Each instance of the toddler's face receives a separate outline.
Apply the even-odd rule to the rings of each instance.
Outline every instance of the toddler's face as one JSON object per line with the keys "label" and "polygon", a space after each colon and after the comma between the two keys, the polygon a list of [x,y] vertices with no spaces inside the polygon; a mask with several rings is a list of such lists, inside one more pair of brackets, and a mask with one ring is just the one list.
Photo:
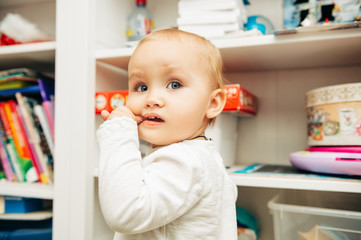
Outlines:
{"label": "toddler's face", "polygon": [[166,145],[188,139],[203,135],[208,123],[206,113],[211,99],[210,95],[212,91],[208,71],[207,63],[197,50],[196,46],[191,43],[175,41],[163,41],[153,40],[144,43],[137,49],[133,55],[129,64],[129,96],[127,102],[127,106],[136,115],[142,116],[143,120],[138,126],[138,129],[140,137],[156,146]]}

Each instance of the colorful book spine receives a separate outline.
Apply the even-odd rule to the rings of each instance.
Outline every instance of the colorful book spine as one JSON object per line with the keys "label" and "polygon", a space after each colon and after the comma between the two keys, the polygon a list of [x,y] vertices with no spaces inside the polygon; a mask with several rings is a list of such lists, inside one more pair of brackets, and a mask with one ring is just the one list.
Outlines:
{"label": "colorful book spine", "polygon": [[13,140],[12,132],[10,126],[10,124],[6,115],[5,109],[4,107],[4,103],[0,102],[0,117],[4,130],[6,137],[6,149],[10,157],[10,161],[12,166],[13,166],[15,174],[16,174],[16,178],[19,182],[23,182],[24,180],[24,176],[21,170],[20,169],[19,161],[18,159],[19,157],[15,148],[15,146]]}
{"label": "colorful book spine", "polygon": [[6,115],[8,119],[17,152],[19,156],[18,160],[22,172],[24,176],[24,181],[30,182],[34,182],[38,181],[38,177],[36,173],[33,163],[32,157],[28,140],[25,131],[24,127],[20,119],[17,109],[17,104],[13,99],[8,101],[4,102],[4,106]]}
{"label": "colorful book spine", "polygon": [[54,105],[55,91],[55,87],[54,80],[52,79],[38,79],[38,83],[40,91],[41,96],[43,101],[42,104],[48,124],[52,138],[53,142],[54,140]]}
{"label": "colorful book spine", "polygon": [[42,104],[42,106],[44,110],[46,118],[47,121],[49,126],[52,139],[52,141],[53,143],[55,138],[54,129],[54,101],[43,101]]}
{"label": "colorful book spine", "polygon": [[0,133],[0,156],[1,164],[4,170],[5,175],[7,180],[12,181],[16,181],[16,176],[14,170],[11,165],[8,153],[7,152],[5,142],[3,141],[3,137],[4,133]]}
{"label": "colorful book spine", "polygon": [[[0,139],[0,163],[1,171],[0,175],[10,181],[31,182],[39,181],[43,183],[52,183],[53,173],[54,133],[54,112],[55,84],[54,79],[28,69],[10,69],[12,70],[0,71]],[[34,99],[23,96],[28,94],[37,96],[41,95],[41,99]],[[13,87],[8,87],[10,83]],[[16,101],[13,100],[15,95]]]}
{"label": "colorful book spine", "polygon": [[53,156],[54,151],[54,147],[53,140],[51,133],[50,127],[46,118],[44,110],[42,106],[43,105],[35,105],[34,108],[34,112],[38,117],[42,128],[47,142],[51,153]]}
{"label": "colorful book spine", "polygon": [[19,111],[23,119],[25,128],[27,133],[27,135],[30,145],[30,149],[32,153],[34,167],[36,168],[39,178],[42,183],[48,183],[48,180],[42,166],[41,161],[44,157],[43,155],[44,155],[41,149],[40,142],[40,138],[38,133],[34,125],[34,123],[31,116],[29,107],[27,103],[26,103],[24,99],[25,97],[19,92],[15,94],[15,96],[18,103],[19,109]]}
{"label": "colorful book spine", "polygon": [[13,167],[11,163],[10,157],[6,149],[6,143],[7,139],[2,122],[0,119],[0,158],[2,166],[4,170],[5,175],[8,181],[17,181],[15,173],[15,169]]}
{"label": "colorful book spine", "polygon": [[51,183],[52,181],[52,156],[42,128],[38,117],[34,112],[34,106],[38,105],[37,101],[33,99],[27,97],[23,97],[24,101],[30,114],[35,129],[37,133],[37,140],[39,144],[35,145],[37,146],[37,151],[41,157],[39,157],[41,164],[43,170],[46,177],[47,183]]}

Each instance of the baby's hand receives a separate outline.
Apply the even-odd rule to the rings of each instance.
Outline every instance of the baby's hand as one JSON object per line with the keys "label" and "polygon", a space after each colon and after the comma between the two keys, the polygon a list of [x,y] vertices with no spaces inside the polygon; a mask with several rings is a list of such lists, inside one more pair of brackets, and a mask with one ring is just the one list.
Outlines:
{"label": "baby's hand", "polygon": [[126,116],[131,118],[137,122],[138,125],[142,120],[142,117],[140,116],[135,116],[129,108],[125,106],[120,106],[118,107],[110,113],[106,110],[101,111],[101,115],[104,121],[112,119],[112,118]]}

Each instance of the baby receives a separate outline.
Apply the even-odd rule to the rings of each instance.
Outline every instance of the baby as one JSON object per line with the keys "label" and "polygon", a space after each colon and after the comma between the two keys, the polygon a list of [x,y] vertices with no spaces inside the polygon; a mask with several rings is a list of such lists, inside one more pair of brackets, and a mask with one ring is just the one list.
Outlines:
{"label": "baby", "polygon": [[[226,99],[223,87],[222,60],[218,49],[207,40],[194,34],[172,29],[166,29],[153,32],[141,41],[131,57],[128,68],[129,78],[129,95],[126,105],[119,107],[112,112],[103,111],[101,115],[105,121],[98,129],[97,134],[100,152],[99,171],[99,196],[101,208],[106,222],[115,232],[114,239],[135,239],[140,240],[157,239],[167,239],[171,240],[188,239],[196,240],[201,239],[237,240],[237,229],[235,203],[237,196],[237,189],[225,170],[221,157],[217,151],[213,142],[205,136],[205,130],[221,112],[224,106]],[[139,149],[139,137],[152,145],[152,151],[143,158]]]}

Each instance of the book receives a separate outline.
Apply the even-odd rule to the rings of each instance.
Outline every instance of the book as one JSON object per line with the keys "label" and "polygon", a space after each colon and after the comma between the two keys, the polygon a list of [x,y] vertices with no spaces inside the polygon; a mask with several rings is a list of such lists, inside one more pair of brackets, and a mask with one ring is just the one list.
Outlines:
{"label": "book", "polygon": [[207,24],[187,25],[180,25],[179,24],[178,29],[189,32],[197,34],[207,38],[208,37],[217,37],[224,36],[226,33],[239,30],[241,25],[237,22],[234,23],[216,24]]}
{"label": "book", "polygon": [[43,199],[29,198],[22,197],[4,196],[4,212],[5,214],[10,213],[27,213],[29,212],[42,210],[44,207]]}
{"label": "book", "polygon": [[6,178],[10,181],[17,181],[17,180],[14,167],[11,162],[10,156],[8,152],[6,147],[7,143],[7,139],[5,131],[1,119],[0,122],[0,157],[1,163],[3,167]]}
{"label": "book", "polygon": [[6,138],[5,134],[1,121],[0,122],[0,159],[2,167],[3,167],[5,176],[8,181],[17,181],[14,168],[13,167],[10,161],[10,157],[6,149]]}
{"label": "book", "polygon": [[29,112],[35,128],[37,133],[37,138],[39,142],[36,146],[40,146],[40,149],[37,148],[37,152],[38,152],[40,157],[39,158],[44,174],[44,181],[45,179],[47,184],[52,182],[52,172],[53,158],[50,150],[40,122],[39,117],[35,114],[34,109],[35,106],[40,104],[36,100],[28,97],[23,97],[25,104],[26,105]]}
{"label": "book", "polygon": [[18,160],[20,168],[22,172],[24,181],[30,182],[34,182],[38,181],[38,176],[34,167],[29,144],[25,131],[25,130],[19,115],[16,102],[14,100],[10,100],[3,103],[4,108],[6,116],[7,117],[14,142],[15,148],[17,152],[18,156],[17,160]]}
{"label": "book", "polygon": [[0,182],[2,179],[6,179],[6,176],[3,168],[1,162],[0,165]]}
{"label": "book", "polygon": [[0,90],[13,89],[21,88],[35,85],[37,83],[33,82],[20,80],[12,80],[10,81],[0,81]]}
{"label": "book", "polygon": [[15,68],[13,69],[9,69],[0,71],[0,79],[15,76],[23,76],[28,77],[34,79],[36,79],[38,75],[39,74],[35,71],[28,68]]}
{"label": "book", "polygon": [[35,128],[34,123],[30,114],[30,111],[24,100],[24,98],[22,94],[18,92],[15,95],[18,104],[20,116],[22,117],[26,131],[25,131],[28,139],[32,156],[33,164],[35,168],[39,178],[40,182],[44,183],[48,182],[41,164],[41,160],[39,159],[43,158],[43,153],[41,149],[40,142],[40,137]]}
{"label": "book", "polygon": [[178,11],[179,15],[196,14],[196,12],[201,13],[205,11],[217,11],[237,9],[239,8],[239,4],[237,0],[230,0],[228,1],[211,1],[207,2],[201,1],[179,1],[178,4]]}
{"label": "book", "polygon": [[50,152],[53,156],[54,152],[54,146],[53,139],[51,133],[50,127],[46,118],[46,115],[42,106],[43,105],[35,105],[34,108],[34,112],[38,117],[44,134],[48,144],[50,151]]}
{"label": "book", "polygon": [[235,174],[250,175],[255,175],[267,177],[274,177],[297,178],[306,178],[327,179],[331,179],[350,180],[361,181],[361,176],[334,175],[336,174],[318,174],[307,171],[302,170],[288,165],[266,164],[255,163],[238,170],[232,172]]}
{"label": "book", "polygon": [[15,173],[17,181],[22,182],[24,181],[24,177],[22,172],[20,168],[18,157],[19,157],[16,151],[10,126],[8,119],[7,119],[3,102],[0,102],[0,117],[2,124],[4,128],[4,132],[6,136],[6,150],[9,156],[10,161]]}
{"label": "book", "polygon": [[16,93],[19,92],[24,94],[35,95],[39,95],[40,89],[39,85],[32,85],[34,86],[22,87],[24,88],[8,89],[0,90],[0,99],[7,100],[5,99],[13,98]]}
{"label": "book", "polygon": [[2,71],[0,71],[0,90],[14,89],[37,85],[37,80],[36,76],[37,76],[36,72],[32,71],[33,70],[22,68],[18,68],[20,69],[13,69]]}
{"label": "book", "polygon": [[54,112],[55,92],[55,84],[53,79],[48,78],[44,78],[42,79],[38,79],[38,84],[40,89],[40,93],[42,98],[42,104],[45,114],[50,129],[51,137],[52,135],[52,140],[53,142],[55,138],[54,133]]}
{"label": "book", "polygon": [[231,10],[229,11],[222,11],[204,12],[204,14],[192,15],[179,15],[181,16],[177,18],[177,25],[179,26],[183,25],[202,24],[212,24],[231,23],[235,23],[240,22],[240,11],[236,10]]}

